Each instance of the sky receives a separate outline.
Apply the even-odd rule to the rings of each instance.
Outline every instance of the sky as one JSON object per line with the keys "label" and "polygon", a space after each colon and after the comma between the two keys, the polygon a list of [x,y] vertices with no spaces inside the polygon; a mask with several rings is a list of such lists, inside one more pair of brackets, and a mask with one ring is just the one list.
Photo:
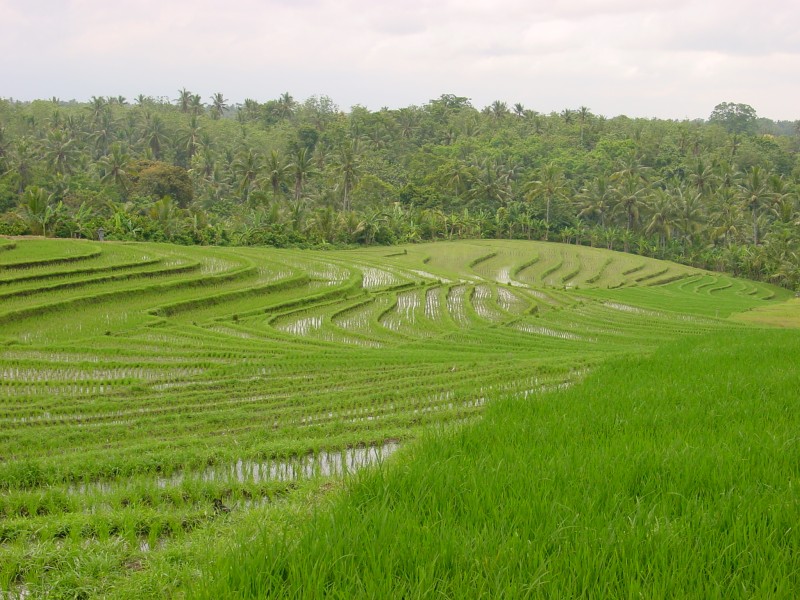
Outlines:
{"label": "sky", "polygon": [[585,106],[598,115],[680,119],[707,118],[719,102],[748,103],[762,116],[778,120],[800,120],[800,0],[299,0],[0,0],[0,97],[24,100],[51,98],[87,100],[93,96],[124,96],[130,100],[140,94],[175,99],[182,87],[200,94],[206,103],[218,91],[232,104],[251,98],[262,103],[288,92],[297,100],[326,95],[344,111],[357,104],[373,110],[423,104],[444,94],[468,97],[477,109],[498,100],[546,113]]}

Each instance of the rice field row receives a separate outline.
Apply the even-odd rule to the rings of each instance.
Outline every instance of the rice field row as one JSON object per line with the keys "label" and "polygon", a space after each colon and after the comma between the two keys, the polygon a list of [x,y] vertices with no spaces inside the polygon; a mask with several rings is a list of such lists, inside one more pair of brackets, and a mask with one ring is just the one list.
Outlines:
{"label": "rice field row", "polygon": [[0,590],[33,589],[49,593],[42,574],[61,571],[40,567],[56,553],[95,547],[118,564],[145,568],[150,554],[184,546],[210,526],[288,494],[303,478],[333,475],[368,464],[431,426],[475,420],[494,397],[522,397],[571,384],[612,356],[648,353],[670,339],[748,326],[727,316],[786,300],[788,293],[778,288],[605,250],[534,242],[480,241],[328,252],[245,248],[214,248],[69,240],[14,239],[4,244],[0,257]]}

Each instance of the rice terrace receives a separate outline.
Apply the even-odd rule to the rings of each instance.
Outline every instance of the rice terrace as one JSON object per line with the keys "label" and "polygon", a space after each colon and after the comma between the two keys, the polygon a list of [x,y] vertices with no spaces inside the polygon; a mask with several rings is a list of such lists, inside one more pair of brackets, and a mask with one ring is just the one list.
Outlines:
{"label": "rice terrace", "polygon": [[19,238],[0,238],[0,598],[174,597],[505,598],[638,597],[794,598],[800,589],[800,342],[797,299],[786,289],[663,261],[577,245],[522,241],[479,240],[328,251]]}

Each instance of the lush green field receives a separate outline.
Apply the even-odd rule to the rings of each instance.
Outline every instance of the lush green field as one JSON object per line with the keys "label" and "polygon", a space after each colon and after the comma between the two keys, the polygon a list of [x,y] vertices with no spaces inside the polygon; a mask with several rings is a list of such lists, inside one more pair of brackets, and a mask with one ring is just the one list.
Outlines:
{"label": "lush green field", "polygon": [[[752,335],[753,327],[727,317],[782,304],[791,294],[773,287],[634,256],[569,245],[514,241],[477,241],[324,252],[21,239],[6,242],[0,255],[0,590],[54,597],[180,595],[216,553],[208,549],[235,543],[239,533],[261,523],[269,537],[303,528],[310,511],[337,494],[341,473],[379,462],[426,430],[454,427],[468,433],[489,402],[505,397],[513,405],[540,407],[543,393],[573,384],[612,358],[648,355],[674,340],[701,335]],[[449,465],[432,460],[430,477]],[[401,466],[410,455],[404,448],[402,458],[385,461]],[[642,460],[658,460],[643,446]],[[554,435],[557,424],[540,424]]]}
{"label": "lush green field", "polygon": [[332,508],[314,516],[293,538],[265,532],[249,536],[241,549],[215,563],[196,587],[198,597],[385,598],[796,598],[800,585],[800,449],[798,408],[800,337],[796,332],[719,332],[670,344],[651,357],[619,359],[600,367],[577,386],[524,399],[506,399],[489,406],[481,423],[452,432],[434,432],[401,456],[399,463],[361,476]]}

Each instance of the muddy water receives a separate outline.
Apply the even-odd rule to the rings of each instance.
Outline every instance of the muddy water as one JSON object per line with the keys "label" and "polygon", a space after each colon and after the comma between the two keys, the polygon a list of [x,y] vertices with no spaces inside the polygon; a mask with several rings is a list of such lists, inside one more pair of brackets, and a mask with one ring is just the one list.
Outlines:
{"label": "muddy water", "polygon": [[[358,471],[363,468],[378,464],[396,451],[400,447],[397,442],[391,441],[379,446],[349,448],[340,451],[324,452],[296,459],[259,462],[239,459],[235,464],[207,469],[201,476],[204,481],[227,480],[235,479],[240,482],[288,481],[319,476],[340,476]],[[183,478],[182,474],[162,481],[171,483],[180,482]]]}
{"label": "muddy water", "polygon": [[[216,481],[238,481],[242,483],[258,483],[266,481],[291,481],[318,476],[324,477],[351,474],[363,468],[379,464],[393,454],[401,445],[396,441],[388,441],[379,446],[359,447],[327,452],[286,459],[277,459],[270,461],[255,461],[240,459],[233,463],[211,467],[202,471],[177,472],[167,477],[158,477],[151,481],[160,489],[176,486],[187,480]],[[72,485],[67,488],[67,494],[89,494],[93,493],[108,494],[126,486],[130,482],[123,481],[86,483]]]}

